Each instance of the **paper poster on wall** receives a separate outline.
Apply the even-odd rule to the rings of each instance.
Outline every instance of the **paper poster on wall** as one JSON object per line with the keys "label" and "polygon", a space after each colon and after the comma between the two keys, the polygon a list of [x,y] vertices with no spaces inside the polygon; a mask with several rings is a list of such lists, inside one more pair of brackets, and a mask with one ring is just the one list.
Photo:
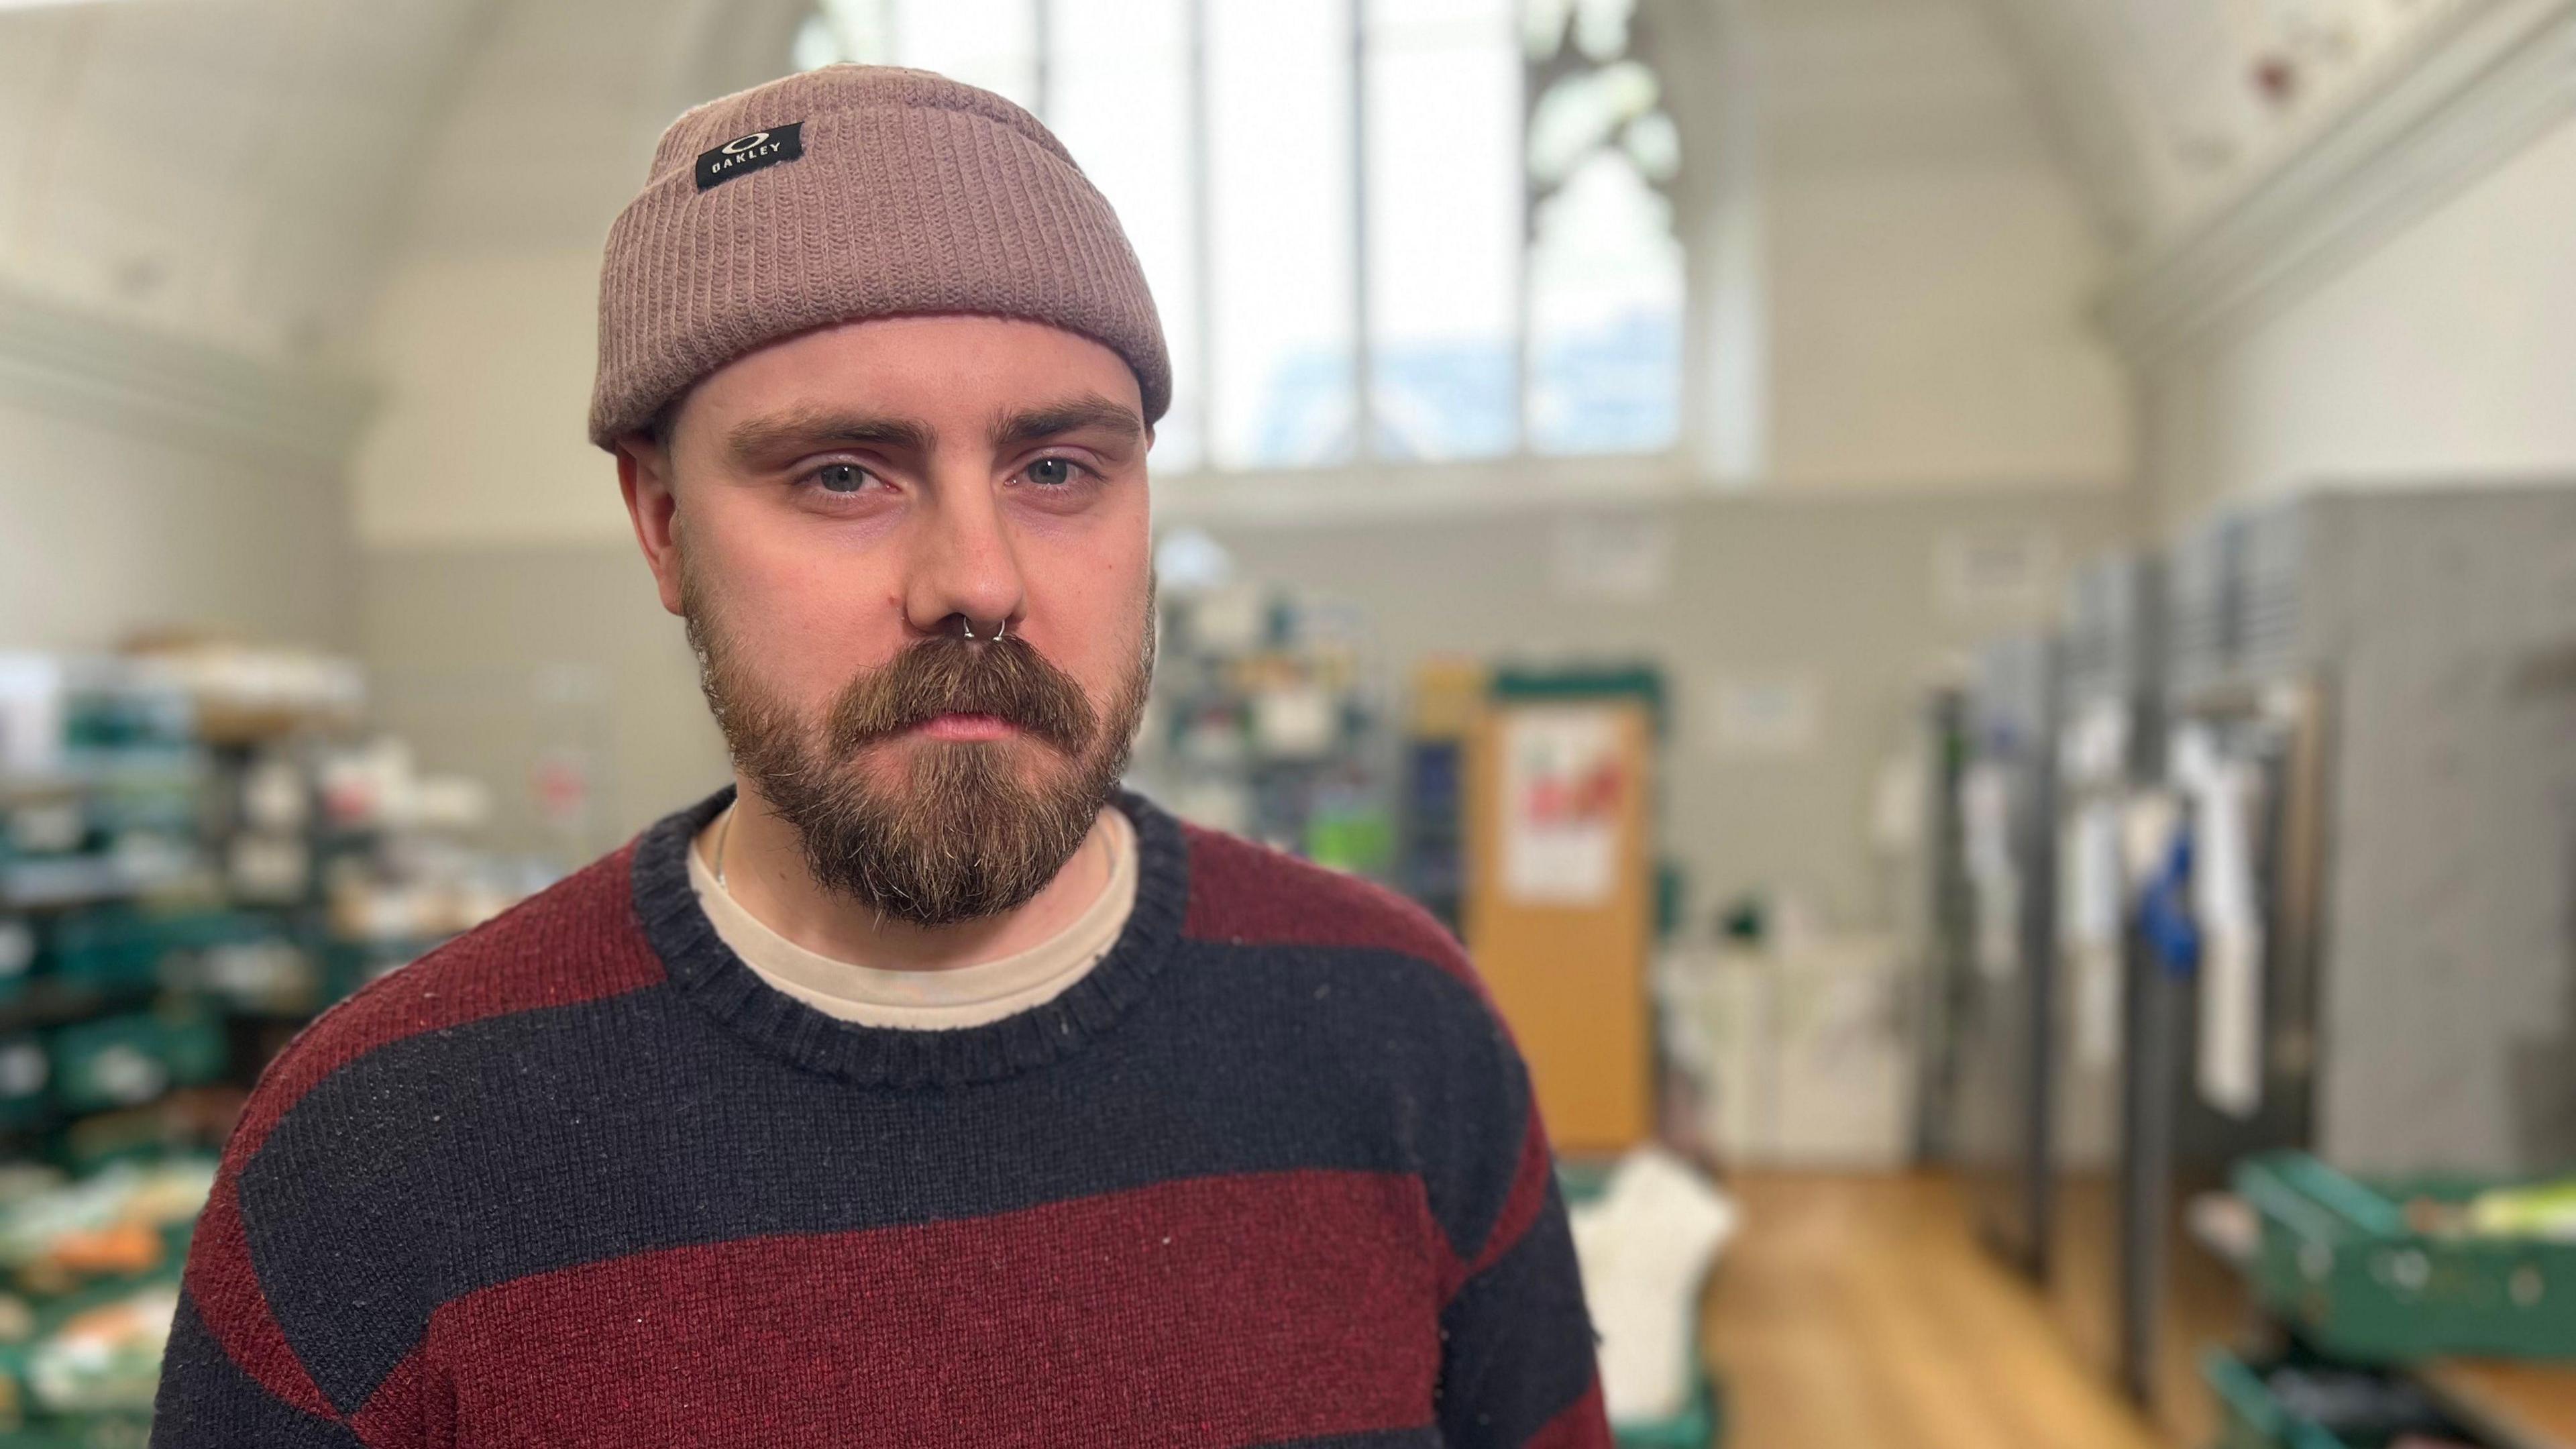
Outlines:
{"label": "paper poster on wall", "polygon": [[1717,679],[1710,687],[1706,743],[1711,753],[1722,758],[1796,755],[1811,750],[1817,741],[1821,711],[1817,682],[1804,675],[1736,676]]}
{"label": "paper poster on wall", "polygon": [[1580,706],[1513,709],[1503,721],[1502,842],[1503,889],[1518,904],[1596,908],[1609,903],[1616,894],[1621,841],[1620,821],[1630,781],[1616,712]]}
{"label": "paper poster on wall", "polygon": [[1650,601],[1664,592],[1670,577],[1673,552],[1672,527],[1665,519],[1650,515],[1577,515],[1563,520],[1554,531],[1551,578],[1558,592],[1570,597],[1589,597],[1634,602]]}
{"label": "paper poster on wall", "polygon": [[2041,529],[1963,530],[1942,536],[1935,545],[1934,571],[1936,601],[1946,617],[1960,621],[1987,622],[2042,618],[2054,600],[2056,553],[2053,537]]}

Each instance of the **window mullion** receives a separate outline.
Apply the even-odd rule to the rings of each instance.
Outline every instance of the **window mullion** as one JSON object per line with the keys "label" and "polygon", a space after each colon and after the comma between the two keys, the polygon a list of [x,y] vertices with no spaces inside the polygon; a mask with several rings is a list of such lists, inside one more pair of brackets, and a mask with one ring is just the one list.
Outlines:
{"label": "window mullion", "polygon": [[1368,182],[1368,45],[1367,0],[1348,0],[1351,56],[1349,85],[1350,107],[1352,294],[1353,323],[1354,461],[1366,462],[1376,455],[1373,347],[1371,332]]}
{"label": "window mullion", "polygon": [[1217,448],[1215,400],[1218,376],[1214,321],[1217,308],[1213,255],[1211,121],[1208,76],[1207,9],[1212,0],[1189,0],[1187,45],[1189,128],[1189,166],[1191,262],[1196,299],[1194,385],[1203,469],[1212,469]]}
{"label": "window mullion", "polygon": [[1529,410],[1532,365],[1531,348],[1533,305],[1533,259],[1537,237],[1538,189],[1531,165],[1530,124],[1543,89],[1540,67],[1529,56],[1524,43],[1516,155],[1521,180],[1517,270],[1513,291],[1510,386],[1511,455],[1524,457],[1532,452]]}

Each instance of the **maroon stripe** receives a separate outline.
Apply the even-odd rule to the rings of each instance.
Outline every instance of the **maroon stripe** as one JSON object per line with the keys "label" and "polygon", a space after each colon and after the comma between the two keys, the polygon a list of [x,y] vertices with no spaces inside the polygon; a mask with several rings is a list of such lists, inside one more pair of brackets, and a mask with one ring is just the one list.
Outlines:
{"label": "maroon stripe", "polygon": [[414,1449],[426,1445],[452,1446],[459,1443],[456,1432],[454,1386],[433,1357],[416,1352],[402,1361],[349,1421],[349,1427],[370,1449]]}
{"label": "maroon stripe", "polygon": [[1597,1374],[1585,1393],[1574,1403],[1552,1419],[1527,1441],[1523,1449],[1611,1449],[1614,1440],[1607,1421],[1601,1386]]}
{"label": "maroon stripe", "polygon": [[287,1342],[258,1285],[241,1219],[233,1170],[222,1170],[195,1228],[184,1273],[185,1287],[209,1333],[247,1376],[283,1402],[335,1422],[338,1417]]}
{"label": "maroon stripe", "polygon": [[365,987],[306,1027],[265,1071],[226,1150],[227,1165],[236,1168],[256,1152],[280,1119],[315,1085],[359,1057],[404,1038],[512,1013],[596,1000],[657,984],[665,973],[635,920],[630,881],[631,843],[420,960]]}
{"label": "maroon stripe", "polygon": [[457,1299],[438,1310],[422,1353],[454,1372],[459,1443],[760,1446],[851,1441],[930,1445],[1193,1445],[1268,1442],[1429,1424],[1440,1361],[1437,1235],[1417,1180],[1405,1175],[1300,1171],[1186,1180],[981,1218],[839,1234],[759,1238],[642,1254],[526,1278]]}
{"label": "maroon stripe", "polygon": [[1183,933],[1192,939],[1233,944],[1315,945],[1380,949],[1415,956],[1483,990],[1457,940],[1416,903],[1373,883],[1314,865],[1252,842],[1186,825],[1191,886]]}

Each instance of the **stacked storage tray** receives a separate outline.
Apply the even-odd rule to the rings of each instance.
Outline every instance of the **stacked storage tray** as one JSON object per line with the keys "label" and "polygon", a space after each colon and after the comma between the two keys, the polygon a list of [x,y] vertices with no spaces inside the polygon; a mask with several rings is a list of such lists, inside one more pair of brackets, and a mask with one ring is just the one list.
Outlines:
{"label": "stacked storage tray", "polygon": [[2445,1444],[2474,1445],[2482,1443],[2412,1384],[2398,1376],[2316,1362],[2297,1354],[2258,1368],[2220,1349],[2211,1349],[2201,1359],[2202,1374],[2217,1399],[2220,1415],[2216,1449],[2383,1449],[2411,1438]]}
{"label": "stacked storage tray", "polygon": [[2355,1363],[2391,1363],[2446,1356],[2537,1358],[2576,1358],[2576,1243],[2537,1238],[2437,1234],[2417,1230],[2407,1215],[2409,1201],[2462,1204],[2498,1183],[2457,1178],[2423,1178],[2366,1185],[2304,1154],[2283,1152],[2249,1159],[2235,1173],[2236,1192],[2261,1216],[2261,1240],[2248,1274],[2264,1304],[2318,1349]]}

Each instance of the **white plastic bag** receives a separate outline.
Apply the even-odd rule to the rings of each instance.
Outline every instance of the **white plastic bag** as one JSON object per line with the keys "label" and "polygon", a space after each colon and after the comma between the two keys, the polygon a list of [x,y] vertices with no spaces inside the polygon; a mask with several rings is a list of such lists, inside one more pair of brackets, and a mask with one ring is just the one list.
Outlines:
{"label": "white plastic bag", "polygon": [[1602,1339],[1599,1354],[1605,1406],[1613,1423],[1634,1423],[1671,1417],[1685,1410],[1694,1380],[1695,1325],[1707,1272],[1741,1221],[1735,1202],[1669,1151],[1651,1147],[1631,1152],[1613,1169],[1600,1198],[1570,1208],[1571,1229],[1591,1318]]}

